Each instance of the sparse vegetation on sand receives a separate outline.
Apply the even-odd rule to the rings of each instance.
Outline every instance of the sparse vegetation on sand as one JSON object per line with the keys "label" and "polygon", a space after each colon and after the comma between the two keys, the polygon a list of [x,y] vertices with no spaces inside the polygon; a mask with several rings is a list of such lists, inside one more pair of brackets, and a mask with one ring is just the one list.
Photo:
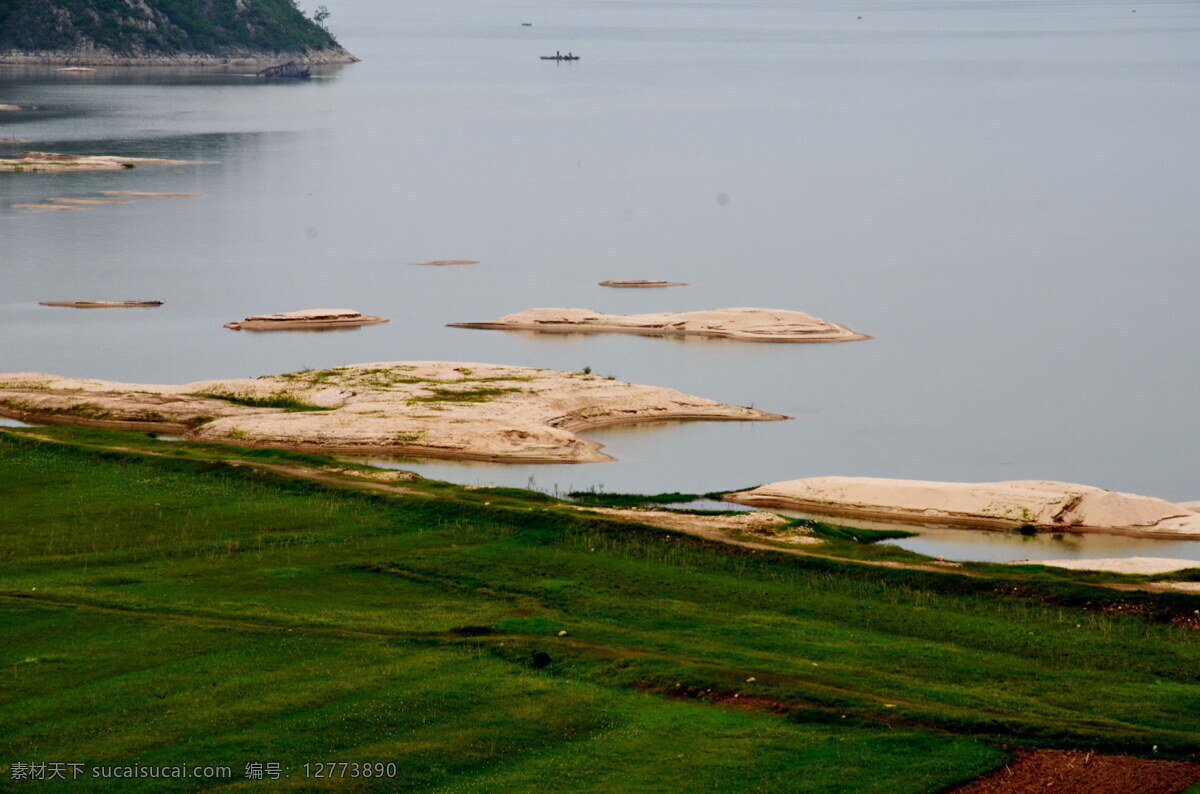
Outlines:
{"label": "sparse vegetation on sand", "polygon": [[520,460],[526,462],[581,462],[607,460],[598,443],[580,438],[576,433],[594,427],[671,419],[773,421],[787,417],[688,395],[669,389],[631,384],[578,373],[484,364],[466,365],[448,362],[389,362],[310,370],[242,380],[205,381],[182,385],[129,384],[28,373],[0,374],[0,412],[28,421],[50,418],[65,422],[79,404],[100,407],[104,416],[85,416],[86,422],[128,425],[153,421],[157,431],[173,431],[199,441],[225,440],[322,452],[347,451],[490,460]]}
{"label": "sparse vegetation on sand", "polygon": [[[156,441],[143,434],[61,427],[0,432],[0,659],[6,678],[0,709],[0,759],[69,758],[83,763],[226,764],[271,759],[302,783],[304,762],[385,761],[398,765],[395,779],[357,781],[357,790],[466,789],[484,791],[532,790],[553,779],[556,790],[692,790],[937,791],[1004,763],[1003,743],[1180,758],[1198,753],[1200,635],[1190,629],[1200,598],[1100,588],[1088,582],[1135,582],[1134,578],[984,566],[973,574],[873,565],[710,542],[510,489],[469,489],[387,473],[270,453]],[[119,791],[196,790],[193,781],[122,780]],[[538,673],[529,660],[537,650],[554,660]],[[269,791],[278,783],[243,781],[242,787]]]}
{"label": "sparse vegetation on sand", "polygon": [[221,392],[210,392],[206,393],[194,393],[186,396],[217,399],[237,405],[249,407],[274,408],[281,408],[289,412],[322,411],[333,410],[329,407],[316,405],[299,400],[293,396],[285,393],[277,393],[264,396],[244,395]]}

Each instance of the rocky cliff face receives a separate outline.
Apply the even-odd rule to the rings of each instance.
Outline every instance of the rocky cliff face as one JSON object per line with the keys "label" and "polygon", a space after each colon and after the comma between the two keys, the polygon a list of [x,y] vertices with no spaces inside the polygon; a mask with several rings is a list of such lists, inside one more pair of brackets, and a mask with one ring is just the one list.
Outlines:
{"label": "rocky cliff face", "polygon": [[0,62],[95,64],[123,64],[189,62],[253,62],[292,59],[316,63],[349,62],[357,59],[341,48],[330,32],[300,12],[293,0],[0,0]]}

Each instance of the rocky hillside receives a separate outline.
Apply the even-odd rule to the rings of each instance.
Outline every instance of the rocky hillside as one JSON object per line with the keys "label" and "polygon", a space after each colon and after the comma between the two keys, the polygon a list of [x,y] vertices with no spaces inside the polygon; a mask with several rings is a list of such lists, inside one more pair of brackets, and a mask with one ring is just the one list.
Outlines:
{"label": "rocky hillside", "polygon": [[98,64],[126,64],[186,62],[264,62],[290,58],[312,62],[346,62],[355,60],[322,25],[305,16],[292,0],[0,0],[0,62]]}

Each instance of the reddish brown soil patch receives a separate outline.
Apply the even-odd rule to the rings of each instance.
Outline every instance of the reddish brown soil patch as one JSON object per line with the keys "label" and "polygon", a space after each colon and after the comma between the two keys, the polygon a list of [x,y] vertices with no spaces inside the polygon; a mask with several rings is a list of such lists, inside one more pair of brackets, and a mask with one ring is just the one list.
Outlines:
{"label": "reddish brown soil patch", "polygon": [[1019,751],[1014,759],[1004,766],[955,790],[954,794],[1030,794],[1045,792],[1060,794],[1175,794],[1200,781],[1200,764],[1180,761],[1155,760],[1119,755],[1102,755],[1077,751],[1038,750],[1034,751]]}
{"label": "reddish brown soil patch", "polygon": [[672,688],[664,688],[645,687],[644,691],[680,699],[698,700],[709,703],[753,711],[765,711],[783,715],[797,706],[796,704],[768,697],[754,696],[743,693],[697,688],[678,684]]}

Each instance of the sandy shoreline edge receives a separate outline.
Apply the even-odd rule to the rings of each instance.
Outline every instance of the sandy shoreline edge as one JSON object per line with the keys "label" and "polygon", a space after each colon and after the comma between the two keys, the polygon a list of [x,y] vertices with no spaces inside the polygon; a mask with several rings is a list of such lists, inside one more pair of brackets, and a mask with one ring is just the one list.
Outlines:
{"label": "sandy shoreline edge", "polygon": [[224,55],[192,54],[179,54],[167,56],[127,56],[100,49],[61,50],[30,52],[12,50],[0,52],[0,65],[27,66],[155,68],[183,67],[208,68],[254,66],[262,68],[291,61],[311,65],[345,64],[359,62],[358,58],[340,47],[304,52],[267,53],[248,51],[232,51]]}
{"label": "sandy shoreline edge", "polygon": [[1159,539],[1200,540],[1200,514],[1183,506],[1148,496],[1115,492],[1080,484],[1049,481],[1012,481],[988,483],[952,483],[855,477],[818,477],[779,482],[725,495],[723,500],[756,507],[777,507],[822,516],[867,519],[911,526],[934,525],[970,529],[1007,531],[1029,525],[1041,531],[1069,533],[1101,533]]}

